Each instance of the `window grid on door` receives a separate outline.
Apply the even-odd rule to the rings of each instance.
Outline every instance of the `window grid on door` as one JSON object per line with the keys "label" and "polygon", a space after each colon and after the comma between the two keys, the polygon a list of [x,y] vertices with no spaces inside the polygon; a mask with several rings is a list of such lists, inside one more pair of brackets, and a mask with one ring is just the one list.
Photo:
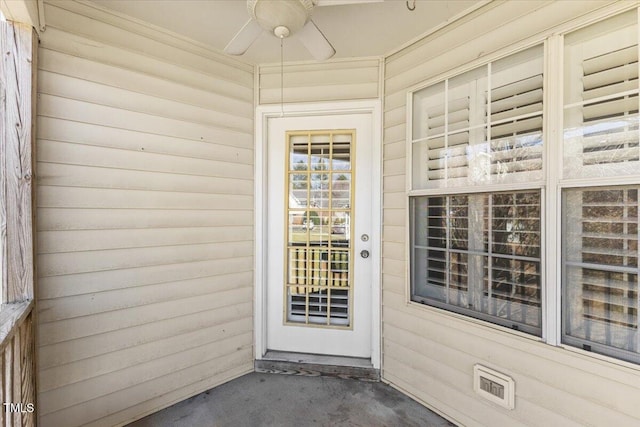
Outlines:
{"label": "window grid on door", "polygon": [[319,131],[291,131],[286,133],[287,153],[285,185],[287,189],[285,212],[286,232],[285,271],[285,302],[284,323],[289,324],[338,328],[351,328],[353,284],[352,273],[352,230],[354,182],[353,160],[355,130],[323,130]]}

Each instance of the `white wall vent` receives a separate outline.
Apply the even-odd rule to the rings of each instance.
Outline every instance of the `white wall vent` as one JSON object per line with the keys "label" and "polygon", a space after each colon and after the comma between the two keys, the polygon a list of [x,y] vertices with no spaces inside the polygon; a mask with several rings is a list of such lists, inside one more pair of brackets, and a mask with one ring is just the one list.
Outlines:
{"label": "white wall vent", "polygon": [[474,391],[484,398],[489,400],[494,403],[511,410],[515,408],[515,383],[512,378],[494,370],[484,366],[477,364],[474,367]]}

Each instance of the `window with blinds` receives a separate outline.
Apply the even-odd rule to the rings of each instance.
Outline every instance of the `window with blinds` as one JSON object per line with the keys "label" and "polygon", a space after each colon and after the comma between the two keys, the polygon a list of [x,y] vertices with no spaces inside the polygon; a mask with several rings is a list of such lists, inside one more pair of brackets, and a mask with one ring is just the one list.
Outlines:
{"label": "window with blinds", "polygon": [[513,192],[483,193],[416,197],[411,199],[412,233],[412,300],[471,316],[537,335],[541,335],[541,194],[539,190]]}
{"label": "window with blinds", "polygon": [[[411,299],[415,301],[541,336],[541,188],[543,181],[543,46],[536,46],[452,77],[413,93],[412,130],[411,259]],[[454,195],[449,189],[465,187],[472,191]],[[482,187],[492,183],[498,191],[489,193]],[[525,182],[529,188],[514,191],[514,186]],[[531,190],[531,184],[540,186]]]}
{"label": "window with blinds", "polygon": [[[592,351],[630,361],[640,363],[640,346],[638,312],[640,305],[638,286],[639,267],[638,260],[639,220],[638,193],[640,189],[640,156],[638,116],[638,38],[637,11],[632,11],[587,27],[565,37],[565,67],[563,175],[566,181],[562,194],[562,238],[563,342]],[[616,177],[615,186],[611,185],[611,177]],[[573,178],[583,178],[573,185]]]}
{"label": "window with blinds", "polygon": [[510,183],[542,179],[543,46],[538,46],[464,73],[413,93],[413,125],[412,129],[413,171],[413,189],[441,188],[492,183]]}
{"label": "window with blinds", "polygon": [[638,143],[638,107],[639,103],[637,26],[635,11],[595,25],[566,37],[565,80],[565,111],[564,178],[572,178],[618,176],[636,173],[640,167],[640,147]]}
{"label": "window with blinds", "polygon": [[640,340],[638,334],[638,310],[640,306],[638,287],[639,266],[638,262],[639,218],[638,194],[640,185],[620,187],[564,190],[563,195],[564,226],[563,275],[565,308],[564,319],[564,340],[568,343],[581,346],[586,349],[612,355],[640,363]]}
{"label": "window with blinds", "polygon": [[[553,345],[566,345],[640,364],[640,302],[638,249],[640,214],[640,65],[638,7],[568,33],[551,36],[546,52],[540,45],[465,71],[411,93],[411,131],[407,141],[411,151],[411,187],[409,191],[411,300],[540,336]],[[554,279],[547,283],[547,300],[553,302],[545,312],[542,308],[543,271]],[[544,265],[545,242],[553,254],[558,242],[561,246],[561,256]],[[545,80],[557,84],[564,93],[546,93],[552,102],[545,104]],[[553,119],[548,121],[553,142],[543,142],[545,115]],[[561,324],[555,319],[556,303],[562,309]],[[549,70],[555,73],[544,78],[545,59]],[[551,201],[552,210],[545,211],[543,200]],[[545,163],[545,151],[551,153],[551,161]],[[544,218],[550,232],[545,240]]]}
{"label": "window with blinds", "polygon": [[497,182],[521,180],[542,180],[542,152],[543,72],[543,61],[541,48],[519,54],[496,63],[493,67],[490,109],[490,148],[491,172]]}

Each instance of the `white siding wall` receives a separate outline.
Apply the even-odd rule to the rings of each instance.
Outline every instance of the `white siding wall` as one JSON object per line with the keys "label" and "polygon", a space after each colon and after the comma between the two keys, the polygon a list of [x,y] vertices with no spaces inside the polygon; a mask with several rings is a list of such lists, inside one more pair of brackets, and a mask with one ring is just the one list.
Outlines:
{"label": "white siding wall", "polygon": [[[380,64],[381,60],[374,58],[338,60],[323,62],[284,64],[284,103],[303,102],[315,102],[379,98]],[[264,65],[259,67],[259,98],[260,104],[267,104],[280,103],[281,97],[281,69],[280,64],[274,65]]]}
{"label": "white siding wall", "polygon": [[[462,20],[387,58],[385,66],[384,159],[383,328],[383,378],[461,424],[469,426],[503,426],[526,425],[551,426],[640,426],[640,370],[636,367],[614,364],[568,350],[553,347],[529,338],[427,307],[407,303],[407,254],[405,249],[407,232],[406,159],[406,94],[410,87],[490,53],[519,43],[529,37],[541,39],[552,27],[604,6],[607,2],[538,2],[511,1],[492,3]],[[478,362],[514,377],[516,385],[516,409],[510,412],[476,396],[472,388],[473,366]]]}
{"label": "white siding wall", "polygon": [[40,38],[37,162],[38,314],[38,415],[42,426],[113,425],[129,421],[252,370],[253,168],[253,67],[227,59],[171,35],[79,3],[61,2],[46,5],[47,29]]}

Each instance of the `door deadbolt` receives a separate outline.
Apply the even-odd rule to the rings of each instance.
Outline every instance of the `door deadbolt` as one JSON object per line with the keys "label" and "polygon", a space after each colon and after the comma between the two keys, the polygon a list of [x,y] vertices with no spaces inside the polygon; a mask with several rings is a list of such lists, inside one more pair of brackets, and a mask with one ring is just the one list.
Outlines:
{"label": "door deadbolt", "polygon": [[370,255],[368,250],[362,250],[360,253],[361,257],[366,259],[366,258],[370,257],[368,256]]}
{"label": "door deadbolt", "polygon": [[367,242],[369,239],[369,235],[367,234],[363,234],[361,235],[361,239],[363,242]]}

